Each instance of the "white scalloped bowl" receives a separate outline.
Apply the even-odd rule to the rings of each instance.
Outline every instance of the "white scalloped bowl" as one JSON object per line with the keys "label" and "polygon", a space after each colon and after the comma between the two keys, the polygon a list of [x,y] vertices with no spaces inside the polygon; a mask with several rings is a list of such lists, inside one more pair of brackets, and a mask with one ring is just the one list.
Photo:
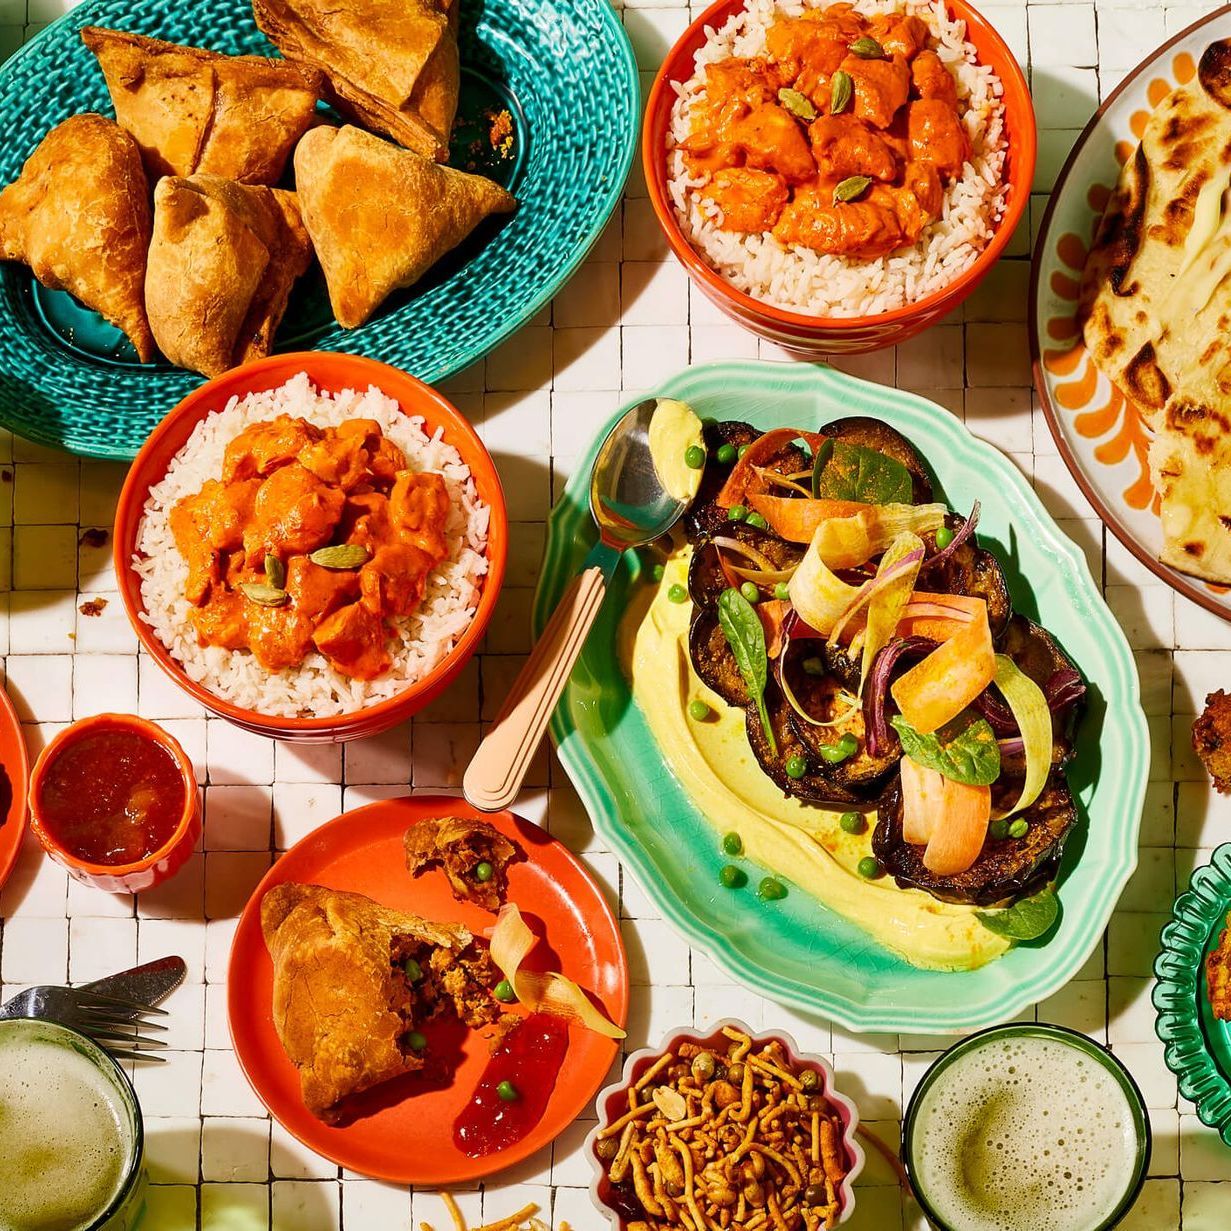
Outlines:
{"label": "white scalloped bowl", "polygon": [[782,1046],[793,1065],[817,1072],[821,1078],[820,1091],[831,1105],[844,1125],[843,1144],[852,1164],[839,1188],[840,1213],[838,1223],[846,1223],[855,1209],[854,1181],[864,1166],[865,1154],[856,1137],[859,1115],[855,1103],[836,1089],[833,1069],[821,1056],[802,1051],[788,1033],[778,1030],[756,1033],[737,1019],[723,1019],[708,1032],[685,1028],[670,1032],[658,1047],[640,1049],[627,1057],[619,1080],[603,1089],[595,1100],[598,1122],[587,1136],[583,1148],[594,1175],[590,1188],[592,1202],[596,1210],[605,1215],[613,1231],[628,1231],[628,1222],[600,1196],[600,1186],[607,1174],[595,1151],[601,1128],[623,1114],[617,1107],[626,1106],[627,1089],[660,1057],[685,1042],[715,1051],[724,1051],[730,1042],[722,1032],[728,1028],[747,1033],[756,1044],[776,1041]]}

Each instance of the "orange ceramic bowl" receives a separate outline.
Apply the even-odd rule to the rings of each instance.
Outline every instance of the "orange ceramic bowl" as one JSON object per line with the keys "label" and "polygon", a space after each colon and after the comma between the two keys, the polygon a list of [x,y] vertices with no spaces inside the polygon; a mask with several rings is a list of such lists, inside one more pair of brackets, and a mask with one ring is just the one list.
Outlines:
{"label": "orange ceramic bowl", "polygon": [[[175,683],[208,709],[248,731],[294,742],[321,743],[344,741],[379,733],[410,717],[446,689],[476,649],[490,621],[502,583],[507,551],[508,528],[505,500],[494,462],[469,421],[441,395],[407,373],[368,358],[327,351],[279,354],[236,368],[200,386],[179,403],[153,432],[133,462],[120,495],[114,531],[114,564],[119,586],[131,624],[145,649]],[[132,566],[143,509],[150,488],[164,477],[167,467],[197,425],[210,412],[222,409],[231,397],[277,388],[303,371],[320,390],[332,392],[374,386],[398,402],[405,413],[423,416],[428,435],[438,427],[471,470],[479,496],[490,510],[487,551],[488,567],[474,619],[442,662],[428,674],[391,698],[340,716],[297,718],[269,715],[242,708],[213,694],[206,686],[191,679],[145,622],[140,580]]]}
{"label": "orange ceramic bowl", "polygon": [[[198,789],[191,761],[177,740],[156,724],[133,715],[105,713],[79,720],[58,733],[46,746],[37,759],[29,780],[30,826],[50,857],[65,868],[77,880],[108,892],[138,893],[160,883],[180,869],[194,850],[202,830]],[[160,848],[144,859],[128,864],[97,864],[80,859],[58,843],[44,825],[42,819],[42,790],[49,768],[68,745],[85,734],[108,730],[128,730],[152,740],[167,750],[176,762],[185,791],[184,808],[176,829]]]}
{"label": "orange ceramic bowl", "polygon": [[977,47],[980,62],[993,68],[1003,85],[1007,142],[1006,179],[1010,187],[1005,214],[990,243],[964,273],[931,296],[876,316],[836,318],[820,317],[771,306],[737,289],[707,264],[681,231],[667,187],[667,155],[671,112],[676,99],[674,85],[688,80],[694,72],[694,56],[706,42],[706,27],[718,28],[744,6],[744,0],[717,0],[692,23],[667,55],[654,81],[647,107],[642,146],[644,171],[651,203],[671,247],[697,288],[726,315],[756,334],[801,357],[815,359],[825,354],[863,352],[899,344],[939,320],[968,297],[997,260],[1026,212],[1036,159],[1036,125],[1027,82],[1010,49],[989,22],[963,0],[947,0],[950,13],[966,21],[968,41]]}

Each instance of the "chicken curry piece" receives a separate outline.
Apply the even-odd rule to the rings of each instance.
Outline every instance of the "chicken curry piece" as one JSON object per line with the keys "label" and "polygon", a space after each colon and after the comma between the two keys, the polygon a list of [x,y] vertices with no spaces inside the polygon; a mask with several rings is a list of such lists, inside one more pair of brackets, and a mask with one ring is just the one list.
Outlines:
{"label": "chicken curry piece", "polygon": [[201,644],[250,651],[262,666],[274,672],[297,665],[315,649],[339,671],[357,679],[372,679],[389,669],[390,621],[413,613],[422,601],[428,575],[448,554],[445,531],[450,509],[449,493],[440,474],[411,471],[404,455],[373,420],[355,419],[324,429],[285,414],[244,428],[226,447],[221,478],[209,480],[173,508],[170,523],[175,542],[188,567],[186,589],[191,621]]}
{"label": "chicken curry piece", "polygon": [[734,57],[708,65],[704,96],[682,149],[689,173],[706,182],[699,191],[721,211],[721,229],[741,233],[771,233],[783,244],[856,259],[874,259],[917,241],[924,228],[942,214],[944,185],[960,176],[972,148],[960,115],[955,76],[928,45],[929,27],[916,15],[887,13],[867,18],[843,2],[792,17],[780,15],[767,32],[765,56],[749,58]]}

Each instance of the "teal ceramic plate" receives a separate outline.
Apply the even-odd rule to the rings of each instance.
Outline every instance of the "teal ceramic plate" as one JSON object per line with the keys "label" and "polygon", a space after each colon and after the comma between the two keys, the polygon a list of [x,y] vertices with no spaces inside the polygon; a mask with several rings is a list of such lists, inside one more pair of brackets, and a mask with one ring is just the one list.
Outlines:
{"label": "teal ceramic plate", "polygon": [[[438,382],[474,362],[522,326],[549,301],[594,244],[619,199],[635,149],[639,109],[639,81],[629,41],[608,0],[461,0],[462,98],[454,144],[456,165],[466,165],[485,110],[507,106],[515,122],[515,155],[499,168],[479,167],[503,180],[519,198],[519,210],[507,220],[490,221],[414,287],[391,298],[365,326],[348,332],[334,323],[318,270],[301,280],[278,335],[276,350],[326,349],[362,354],[405,369],[426,382]],[[65,294],[42,289],[23,265],[0,264],[0,423],[29,438],[84,455],[130,459],[159,419],[202,379],[164,364],[143,367],[122,335]],[[113,115],[102,74],[77,33],[85,25],[103,25],[232,54],[272,54],[244,0],[89,0],[34,38],[0,68],[0,186],[15,180],[26,157],[50,128],[73,113],[91,110]]]}
{"label": "teal ceramic plate", "polygon": [[[1015,606],[1056,635],[1087,677],[1090,697],[1069,775],[1081,821],[1066,849],[1060,880],[1061,920],[1046,942],[1019,945],[997,961],[974,972],[942,973],[917,969],[874,943],[866,933],[796,890],[779,904],[718,887],[723,858],[715,832],[666,769],[643,715],[632,702],[615,653],[616,631],[636,566],[626,557],[552,723],[561,758],[600,831],[667,918],[737,980],[780,1003],[825,1014],[848,1028],[923,1033],[964,1032],[1008,1019],[1065,984],[1095,947],[1136,861],[1137,836],[1149,762],[1147,729],[1130,648],[1095,586],[1082,552],[1060,531],[1020,472],[1000,452],[973,437],[950,412],[917,397],[812,365],[735,362],[696,367],[666,382],[656,393],[682,399],[706,417],[746,419],[762,429],[785,426],[816,428],[843,414],[879,416],[913,440],[939,480],[940,497],[961,511],[982,500],[979,535],[1004,564]],[[534,620],[540,629],[595,538],[585,499],[589,474],[604,427],[552,513]]]}
{"label": "teal ceramic plate", "polygon": [[1231,1147],[1231,1023],[1215,1018],[1206,991],[1205,958],[1217,945],[1231,908],[1231,843],[1217,847],[1209,863],[1194,871],[1188,890],[1175,901],[1171,919],[1162,930],[1162,948],[1155,962],[1156,986],[1152,996],[1158,1015],[1155,1029],[1165,1045],[1165,1062],[1178,1079],[1180,1092],[1195,1104],[1201,1121],[1219,1132],[1224,1142]]}

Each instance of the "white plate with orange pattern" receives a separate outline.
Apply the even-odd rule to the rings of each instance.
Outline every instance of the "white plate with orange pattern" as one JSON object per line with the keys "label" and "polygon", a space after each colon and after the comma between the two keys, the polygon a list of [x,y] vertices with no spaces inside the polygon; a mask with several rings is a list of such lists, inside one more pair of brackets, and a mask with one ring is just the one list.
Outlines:
{"label": "white plate with orange pattern", "polygon": [[1153,52],[1105,100],[1077,141],[1057,180],[1044,216],[1033,256],[1029,319],[1035,383],[1049,426],[1070,471],[1104,523],[1143,564],[1171,586],[1209,610],[1231,621],[1231,590],[1184,575],[1158,561],[1163,536],[1147,459],[1151,435],[1139,410],[1095,366],[1082,341],[1077,321],[1078,295],[1086,255],[1122,166],[1135,150],[1152,109],[1176,87],[1193,79],[1200,56],[1212,41],[1231,36],[1230,3],[1207,15]]}

